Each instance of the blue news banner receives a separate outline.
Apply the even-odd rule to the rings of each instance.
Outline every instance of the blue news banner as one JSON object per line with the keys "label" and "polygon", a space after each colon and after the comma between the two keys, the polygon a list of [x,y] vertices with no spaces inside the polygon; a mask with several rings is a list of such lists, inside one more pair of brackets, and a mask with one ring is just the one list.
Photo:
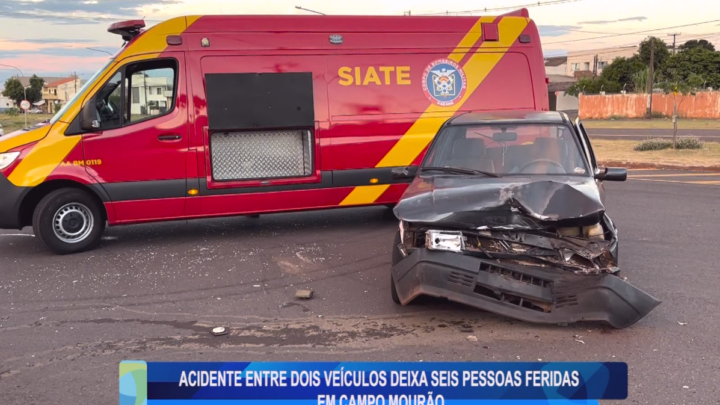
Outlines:
{"label": "blue news banner", "polygon": [[197,363],[125,361],[120,364],[120,405],[226,405],[233,404],[256,405],[455,405],[486,404],[597,404],[597,399],[613,400],[626,399],[628,394],[628,368],[626,363],[574,363],[570,362],[548,363],[511,362],[507,363],[439,362],[403,362],[397,363],[377,362],[233,362]]}

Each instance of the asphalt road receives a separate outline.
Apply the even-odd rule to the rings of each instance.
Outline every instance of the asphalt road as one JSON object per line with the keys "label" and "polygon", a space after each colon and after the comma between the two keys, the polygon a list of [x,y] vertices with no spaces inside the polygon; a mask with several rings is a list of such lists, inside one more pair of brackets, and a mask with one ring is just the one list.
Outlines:
{"label": "asphalt road", "polygon": [[[673,138],[673,129],[617,129],[595,128],[587,128],[588,135],[593,139],[612,139],[635,140],[642,140],[648,138]],[[720,130],[704,129],[682,129],[678,128],[678,136],[698,136],[702,141],[715,142],[720,142]]]}
{"label": "asphalt road", "polygon": [[[621,267],[629,280],[665,302],[628,330],[613,330],[601,325],[540,326],[506,319],[454,303],[432,299],[406,307],[395,306],[389,296],[390,247],[396,225],[383,208],[362,208],[264,216],[258,219],[236,218],[110,228],[99,250],[72,256],[56,257],[44,250],[27,229],[22,232],[2,231],[0,238],[0,402],[4,404],[117,404],[118,362],[126,358],[153,361],[341,360],[356,361],[400,360],[409,361],[624,361],[630,368],[629,402],[635,404],[720,404],[720,326],[718,297],[720,252],[720,175],[636,170],[627,182],[608,184],[608,211],[621,230]],[[312,300],[298,301],[292,298],[297,288],[312,288],[316,294]],[[230,326],[229,336],[211,337],[210,326]],[[467,341],[467,335],[477,336],[478,342]]]}

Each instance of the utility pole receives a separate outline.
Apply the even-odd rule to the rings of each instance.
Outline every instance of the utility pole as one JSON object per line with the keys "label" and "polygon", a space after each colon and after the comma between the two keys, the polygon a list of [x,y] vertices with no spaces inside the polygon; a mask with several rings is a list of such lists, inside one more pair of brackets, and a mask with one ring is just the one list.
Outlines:
{"label": "utility pole", "polygon": [[653,93],[654,63],[654,46],[655,42],[652,38],[650,41],[650,61],[648,81],[648,91],[647,116],[648,119],[652,117],[652,97]]}
{"label": "utility pole", "polygon": [[681,33],[672,33],[667,35],[673,37],[672,50],[672,54],[675,55],[676,51],[676,37],[679,35],[681,35]]}
{"label": "utility pole", "polygon": [[597,77],[598,58],[598,57],[597,53],[595,56],[594,54],[593,65],[593,76],[596,77]]}

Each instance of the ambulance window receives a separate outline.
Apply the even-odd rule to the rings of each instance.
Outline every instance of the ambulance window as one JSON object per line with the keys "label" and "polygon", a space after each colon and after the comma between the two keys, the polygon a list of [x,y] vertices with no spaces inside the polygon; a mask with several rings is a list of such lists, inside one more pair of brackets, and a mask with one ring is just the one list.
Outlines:
{"label": "ambulance window", "polygon": [[176,62],[169,60],[163,60],[130,65],[126,71],[126,76],[129,80],[126,86],[126,96],[129,100],[125,117],[127,125],[154,118],[171,112],[174,108],[176,96],[175,86],[176,82]]}
{"label": "ambulance window", "polygon": [[102,130],[117,128],[121,126],[121,106],[123,105],[122,98],[122,72],[117,72],[105,85],[99,92],[95,100],[97,111],[98,120],[101,124]]}

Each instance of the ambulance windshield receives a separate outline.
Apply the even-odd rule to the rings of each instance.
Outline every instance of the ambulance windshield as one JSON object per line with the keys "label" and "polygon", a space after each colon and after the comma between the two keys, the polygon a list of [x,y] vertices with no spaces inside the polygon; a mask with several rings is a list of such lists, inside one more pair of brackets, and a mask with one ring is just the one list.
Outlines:
{"label": "ambulance windshield", "polygon": [[50,121],[50,124],[54,124],[56,122],[66,113],[68,109],[78,101],[82,95],[84,95],[87,89],[92,86],[101,74],[106,70],[108,66],[114,62],[114,58],[112,58],[102,67],[89,79],[86,82],[76,94],[67,102],[65,104],[60,111],[57,112]]}

